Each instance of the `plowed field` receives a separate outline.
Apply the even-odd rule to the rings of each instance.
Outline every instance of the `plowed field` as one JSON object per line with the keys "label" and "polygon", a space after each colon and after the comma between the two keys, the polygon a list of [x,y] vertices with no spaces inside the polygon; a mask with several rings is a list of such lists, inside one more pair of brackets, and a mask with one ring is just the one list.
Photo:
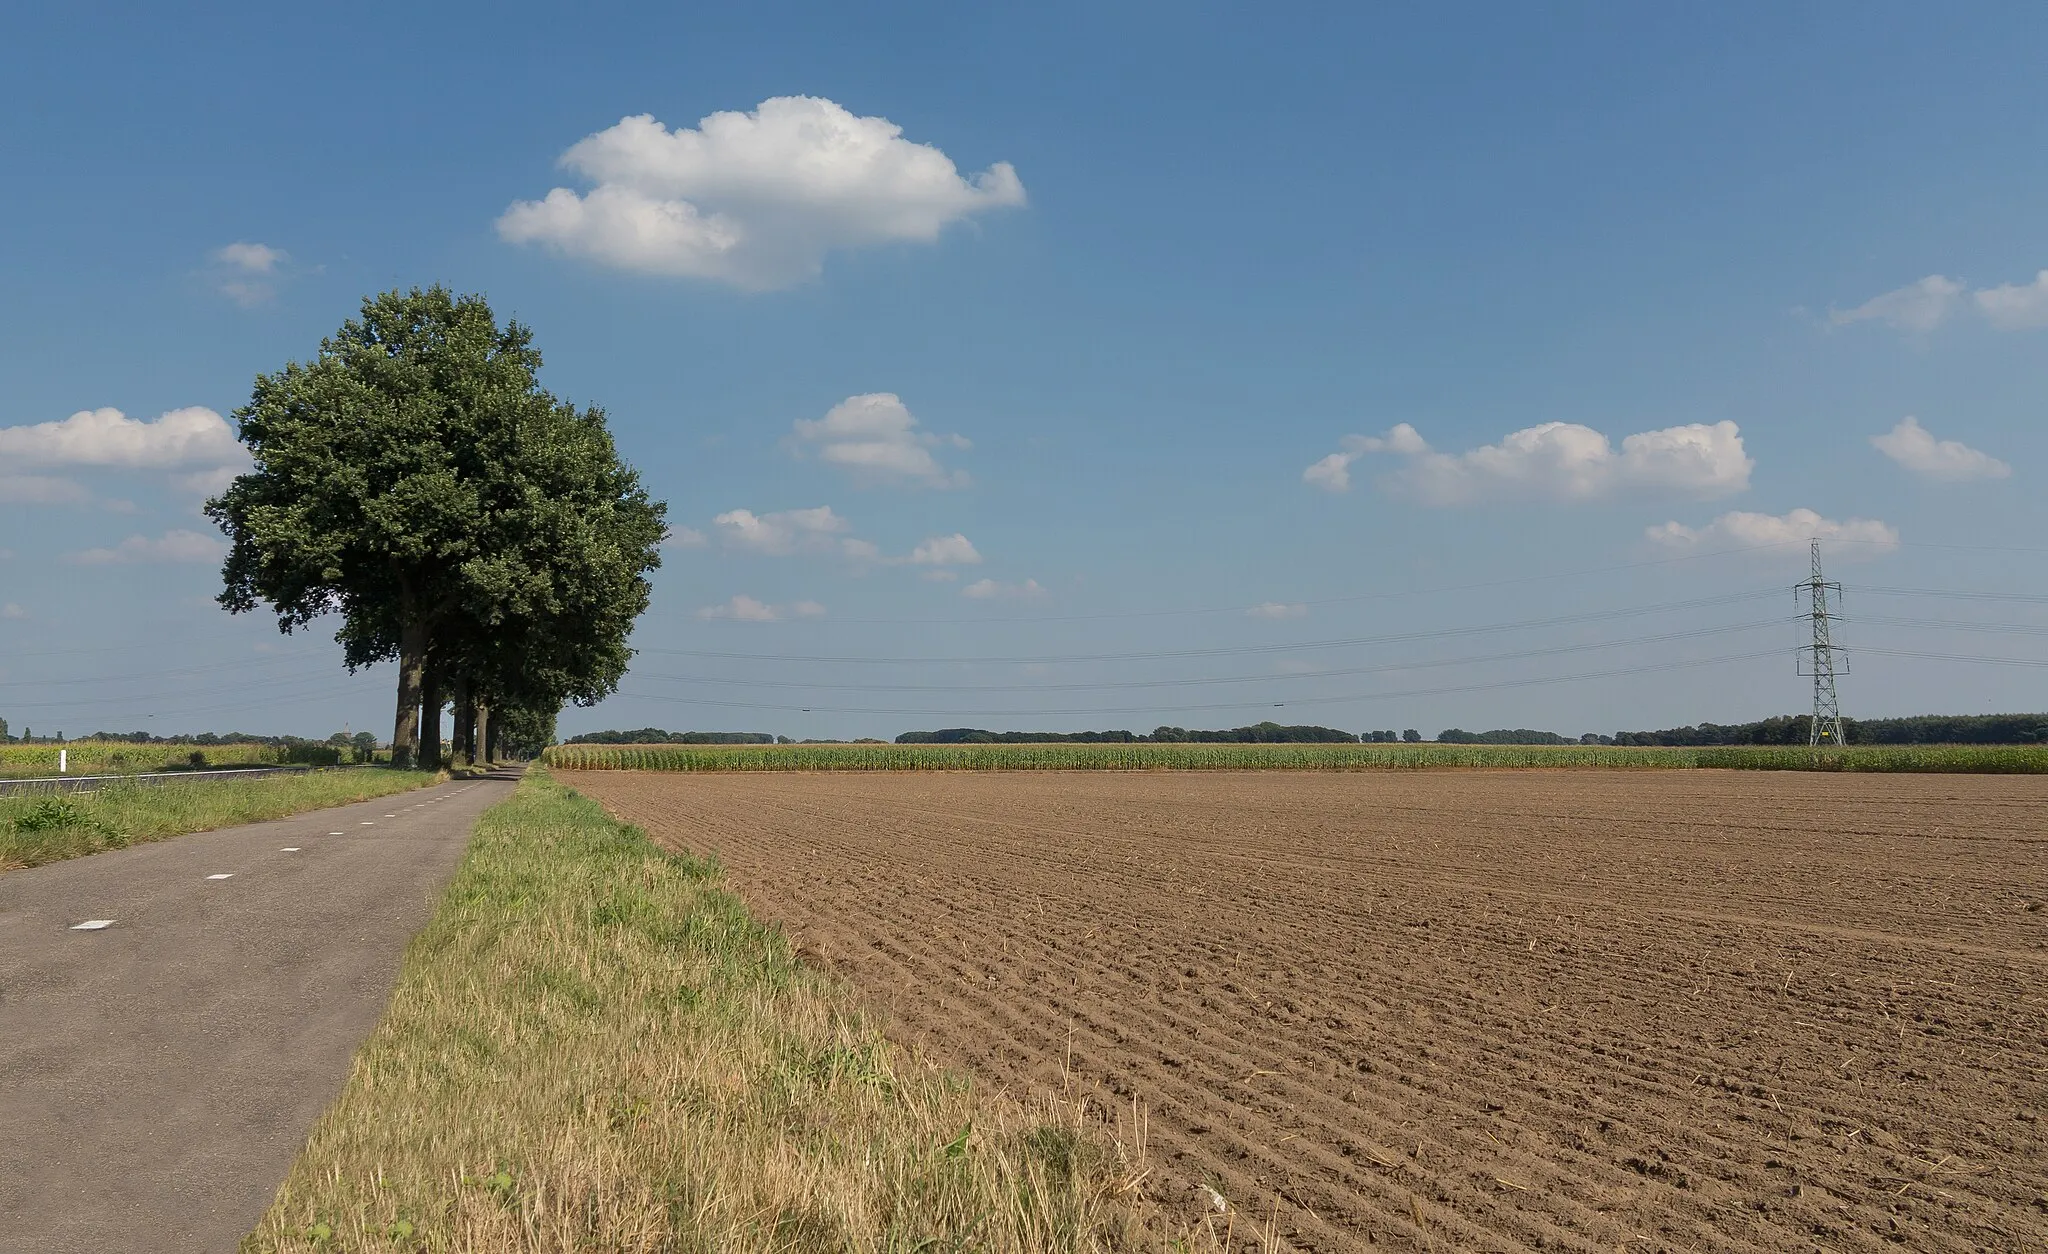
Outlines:
{"label": "plowed field", "polygon": [[1059,1085],[1065,1067],[1114,1102],[1137,1098],[1150,1115],[1148,1196],[1188,1221],[1214,1205],[1209,1189],[1295,1250],[2043,1250],[2048,1232],[2048,779],[1665,772],[734,775],[561,772],[561,777],[672,846],[719,855],[741,895],[888,1012],[895,1037],[1013,1090]]}

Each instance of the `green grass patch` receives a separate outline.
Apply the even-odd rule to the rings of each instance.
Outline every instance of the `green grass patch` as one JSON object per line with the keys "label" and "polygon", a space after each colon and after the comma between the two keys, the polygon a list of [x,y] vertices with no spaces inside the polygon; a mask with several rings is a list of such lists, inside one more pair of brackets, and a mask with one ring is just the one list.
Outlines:
{"label": "green grass patch", "polygon": [[261,821],[402,792],[436,782],[438,775],[372,768],[350,769],[256,776],[244,779],[218,777],[153,784],[110,782],[91,792],[0,795],[0,871],[29,867],[187,833]]}
{"label": "green grass patch", "polygon": [[651,746],[561,745],[547,749],[544,761],[562,769],[714,771],[1119,770],[1338,770],[1480,768],[1734,769],[1986,773],[2048,773],[2048,746],[1861,746],[1822,750],[1785,746],[1686,748],[1572,745],[1538,746],[1435,744],[1068,744],[1032,745],[933,745]]}
{"label": "green grass patch", "polygon": [[750,917],[710,863],[670,854],[535,768],[510,798],[485,814],[434,919],[410,946],[390,1010],[358,1055],[345,1090],[321,1120],[243,1253],[354,1251],[578,1252],[583,1251],[1075,1251],[1120,1248],[1129,1236],[1117,1195],[1132,1186],[1132,1166],[1086,1122],[1078,1103],[1046,1098],[1027,1108],[909,1058],[862,1021],[843,986],[797,960],[785,936]]}

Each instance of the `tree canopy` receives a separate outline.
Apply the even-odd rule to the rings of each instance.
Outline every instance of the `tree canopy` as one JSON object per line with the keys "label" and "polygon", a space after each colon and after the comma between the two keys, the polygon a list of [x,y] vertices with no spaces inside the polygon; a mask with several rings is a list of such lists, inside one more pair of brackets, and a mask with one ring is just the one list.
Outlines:
{"label": "tree canopy", "polygon": [[618,458],[601,410],[564,404],[537,383],[541,359],[528,329],[513,321],[501,326],[485,300],[436,287],[374,296],[308,361],[257,378],[251,401],[234,414],[256,466],[205,507],[230,540],[220,603],[234,613],[269,603],[286,633],[330,612],[343,617],[337,636],[350,670],[395,658],[399,665],[393,760],[405,765],[419,756],[422,700],[435,744],[443,694],[553,716],[564,701],[595,702],[614,689],[631,655],[626,639],[649,594],[646,573],[658,565],[665,510]]}

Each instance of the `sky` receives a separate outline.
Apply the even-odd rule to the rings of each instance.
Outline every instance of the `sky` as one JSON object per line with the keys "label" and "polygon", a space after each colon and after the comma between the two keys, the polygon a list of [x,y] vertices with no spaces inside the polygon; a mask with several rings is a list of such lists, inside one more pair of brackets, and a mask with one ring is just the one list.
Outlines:
{"label": "sky", "polygon": [[1743,5],[1622,12],[1609,5],[1235,6],[1200,4],[560,6],[16,6],[0,19],[0,275],[0,715],[18,733],[391,730],[391,667],[347,675],[328,624],[281,636],[272,617],[218,609],[220,539],[199,505],[246,464],[232,431],[257,375],[310,357],[371,292],[442,283],[532,327],[551,392],[600,407],[673,526],[619,694],[562,716],[563,733],[642,726],[843,738],[958,725],[1013,729],[1224,727],[1269,719],[1369,730],[1535,727],[1573,734],[1752,719],[1807,708],[1793,595],[1814,536],[1844,594],[1848,716],[2048,709],[2048,422],[2048,85],[2027,53],[2048,34],[2039,6]]}

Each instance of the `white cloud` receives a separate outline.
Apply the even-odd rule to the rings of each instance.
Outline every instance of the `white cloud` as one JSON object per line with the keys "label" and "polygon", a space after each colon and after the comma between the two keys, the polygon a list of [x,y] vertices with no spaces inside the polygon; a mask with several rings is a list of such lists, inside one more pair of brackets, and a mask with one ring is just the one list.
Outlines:
{"label": "white cloud", "polygon": [[665,547],[680,549],[693,549],[709,547],[709,537],[702,531],[688,527],[677,527],[669,530],[663,541]]}
{"label": "white cloud", "polygon": [[1789,552],[1812,538],[1848,543],[1847,556],[1872,556],[1898,547],[1898,530],[1880,521],[1856,518],[1839,521],[1828,519],[1812,510],[1801,508],[1780,516],[1749,512],[1729,512],[1696,529],[1673,521],[1645,529],[1647,539],[1666,549],[1785,547]]}
{"label": "white cloud", "polygon": [[52,476],[0,474],[0,502],[27,504],[77,504],[91,500],[91,493],[81,485],[71,480]]}
{"label": "white cloud", "polygon": [[1045,595],[1045,589],[1033,579],[1028,579],[1021,584],[1001,583],[995,580],[985,578],[962,588],[962,596],[974,599],[1035,599]]}
{"label": "white cloud", "polygon": [[266,303],[275,295],[281,264],[290,259],[285,251],[256,242],[240,241],[218,248],[211,256],[215,269],[215,280],[219,291],[246,308]]}
{"label": "white cloud", "polygon": [[2005,478],[2010,476],[2011,468],[2007,463],[1955,440],[1938,441],[1912,416],[1906,416],[1888,433],[1871,437],[1871,443],[1889,458],[1907,469],[1930,479],[1947,482]]}
{"label": "white cloud", "polygon": [[1303,480],[1332,492],[1348,489],[1350,462],[1369,453],[1389,453],[1405,458],[1404,464],[1381,480],[1384,487],[1429,505],[1455,505],[1513,499],[1589,500],[1627,492],[1664,492],[1709,499],[1745,490],[1754,463],[1745,452],[1738,425],[1726,420],[1713,424],[1690,424],[1625,436],[1618,453],[1604,434],[1580,424],[1551,422],[1513,432],[1498,443],[1455,455],[1433,451],[1411,426],[1401,423],[1382,437],[1346,436],[1343,449],[1307,468]]}
{"label": "white cloud", "polygon": [[1881,321],[1897,329],[1916,332],[1930,332],[1962,308],[1972,306],[1994,329],[2010,331],[2048,326],[2048,270],[2040,270],[2031,282],[1982,288],[1969,293],[1965,304],[1966,285],[1959,280],[1941,275],[1929,275],[1913,283],[1885,293],[1849,310],[1830,310],[1830,321],[1838,326],[1861,321]]}
{"label": "white cloud", "polygon": [[979,564],[983,559],[970,541],[961,532],[948,536],[931,536],[917,545],[907,560],[910,564],[934,566],[967,565]]}
{"label": "white cloud", "polygon": [[741,593],[722,604],[702,608],[697,611],[697,617],[708,620],[717,619],[756,622],[768,622],[779,621],[787,617],[814,617],[823,615],[826,609],[815,601],[799,601],[786,606],[771,605]]}
{"label": "white cloud", "polygon": [[815,446],[820,459],[852,472],[859,481],[951,488],[968,486],[971,478],[963,471],[946,471],[929,450],[945,443],[964,450],[971,444],[961,436],[940,436],[919,430],[917,421],[895,393],[874,393],[848,397],[817,420],[796,420],[792,439],[796,448]]}
{"label": "white cloud", "polygon": [[187,466],[225,467],[246,465],[248,455],[225,420],[210,408],[190,407],[169,411],[150,421],[131,419],[115,408],[80,411],[63,420],[0,429],[0,454],[23,465],[116,467],[130,469],[164,469]]}
{"label": "white cloud", "polygon": [[1024,205],[1025,189],[1008,162],[964,178],[942,150],[903,139],[900,127],[880,117],[858,117],[830,99],[776,96],[749,112],[720,112],[701,119],[697,127],[669,130],[649,114],[630,117],[571,146],[560,162],[595,185],[587,194],[558,186],[539,201],[515,201],[496,222],[500,236],[512,243],[539,243],[569,255],[641,273],[714,279],[751,291],[787,287],[819,273],[828,251],[890,242],[930,242],[948,226],[982,211]]}
{"label": "white cloud", "polygon": [[1995,327],[2002,330],[2016,330],[2048,326],[2048,268],[2038,272],[2033,282],[2019,285],[2008,284],[1976,291],[1973,298],[1980,312]]}
{"label": "white cloud", "polygon": [[1837,326],[1863,321],[1881,321],[1897,329],[1922,332],[1932,330],[1951,315],[1965,286],[1957,280],[1936,274],[1927,276],[1910,284],[1881,294],[1851,309],[1841,310],[1830,309],[1829,320]]}
{"label": "white cloud", "polygon": [[868,557],[875,549],[871,543],[844,537],[851,524],[827,506],[757,515],[743,508],[716,515],[713,522],[726,547],[767,556],[786,556],[802,553],[842,552],[855,557]]}
{"label": "white cloud", "polygon": [[273,272],[280,263],[288,259],[288,253],[260,243],[250,242],[237,242],[223,246],[215,252],[214,259],[218,262],[249,273],[264,274]]}
{"label": "white cloud", "polygon": [[28,617],[27,613],[19,604],[10,602],[0,606],[0,619],[9,620],[22,620]]}
{"label": "white cloud", "polygon": [[1306,469],[1302,477],[1305,482],[1328,491],[1342,493],[1350,488],[1349,466],[1357,459],[1370,453],[1387,452],[1410,455],[1424,454],[1429,451],[1428,445],[1410,424],[1402,423],[1393,427],[1383,437],[1348,435],[1342,438],[1340,451],[1330,454]]}
{"label": "white cloud", "polygon": [[89,549],[69,555],[69,560],[83,564],[113,564],[216,561],[222,557],[227,548],[220,541],[204,534],[187,530],[169,530],[156,539],[138,535],[127,538],[114,547]]}
{"label": "white cloud", "polygon": [[1248,616],[1274,620],[1280,620],[1304,617],[1308,612],[1308,608],[1305,604],[1268,602],[1250,608],[1247,612]]}

